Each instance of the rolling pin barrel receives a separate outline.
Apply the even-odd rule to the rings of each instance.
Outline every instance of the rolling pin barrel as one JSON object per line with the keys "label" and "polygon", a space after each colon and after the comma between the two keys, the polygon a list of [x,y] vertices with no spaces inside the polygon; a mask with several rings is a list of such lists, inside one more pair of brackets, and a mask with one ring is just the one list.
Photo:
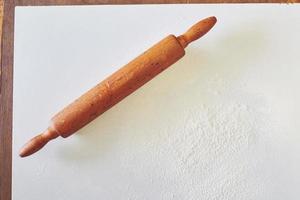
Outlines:
{"label": "rolling pin barrel", "polygon": [[66,138],[84,126],[130,94],[164,70],[184,56],[185,52],[183,48],[175,36],[171,35],[162,40],[142,54],[116,72],[106,79],[84,94],[52,118],[51,123],[51,127],[61,136]]}
{"label": "rolling pin barrel", "polygon": [[145,52],[91,89],[61,111],[52,118],[50,126],[41,134],[32,139],[24,145],[20,152],[20,156],[23,157],[33,154],[44,146],[49,141],[59,136],[68,137],[103,113],[126,97],[184,56],[184,48],[191,42],[201,37],[209,31],[213,27],[216,22],[216,17],[209,17],[197,23],[186,32],[178,37],[170,35],[165,38]]}

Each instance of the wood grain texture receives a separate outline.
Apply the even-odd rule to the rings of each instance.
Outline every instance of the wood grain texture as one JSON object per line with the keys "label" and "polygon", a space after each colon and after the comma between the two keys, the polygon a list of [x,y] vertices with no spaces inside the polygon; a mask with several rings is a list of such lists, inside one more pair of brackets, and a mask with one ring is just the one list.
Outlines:
{"label": "wood grain texture", "polygon": [[16,5],[24,6],[43,5],[91,5],[112,4],[181,4],[186,3],[190,4],[203,3],[299,3],[300,1],[300,0],[16,0]]}
{"label": "wood grain texture", "polygon": [[0,34],[1,54],[0,58],[1,63],[0,70],[0,200],[11,200],[11,186],[12,164],[12,112],[13,72],[13,61],[14,13],[14,7],[17,6],[53,5],[91,5],[114,4],[160,4],[183,3],[191,3],[189,4],[198,3],[299,3],[300,0],[14,0],[4,0],[0,0]]}
{"label": "wood grain texture", "polygon": [[2,49],[1,57],[0,98],[0,200],[11,200],[11,186],[12,164],[12,96],[13,64],[13,36],[14,38],[13,29],[14,7],[14,1],[4,1],[3,14],[2,41],[1,45]]}

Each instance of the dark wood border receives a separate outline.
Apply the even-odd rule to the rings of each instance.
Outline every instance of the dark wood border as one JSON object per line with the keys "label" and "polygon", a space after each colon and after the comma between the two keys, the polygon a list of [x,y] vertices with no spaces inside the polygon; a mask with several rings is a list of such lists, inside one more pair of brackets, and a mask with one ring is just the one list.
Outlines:
{"label": "dark wood border", "polygon": [[155,4],[188,3],[299,3],[300,0],[4,0],[4,10],[2,36],[1,50],[0,93],[0,200],[11,200],[12,196],[11,190],[12,164],[12,121],[13,75],[13,52],[14,30],[14,10],[15,6],[31,6],[54,5],[92,5],[115,4]]}
{"label": "dark wood border", "polygon": [[0,200],[11,200],[11,186],[12,164],[12,107],[13,73],[13,56],[14,18],[14,8],[15,6],[14,1],[5,1],[4,6],[2,34],[1,53],[1,66],[0,89]]}
{"label": "dark wood border", "polygon": [[90,5],[117,4],[185,4],[183,3],[188,4],[211,3],[299,3],[300,1],[300,0],[15,0],[17,6],[33,6],[42,5],[40,6],[47,5]]}

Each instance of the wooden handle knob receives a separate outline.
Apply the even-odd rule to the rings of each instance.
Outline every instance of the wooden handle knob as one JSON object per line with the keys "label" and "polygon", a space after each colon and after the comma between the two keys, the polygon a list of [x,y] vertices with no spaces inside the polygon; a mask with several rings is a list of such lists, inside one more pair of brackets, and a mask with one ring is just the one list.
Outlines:
{"label": "wooden handle knob", "polygon": [[19,154],[21,157],[25,157],[30,155],[36,152],[46,145],[49,141],[59,136],[59,134],[54,130],[50,128],[49,127],[46,131],[41,134],[36,136],[30,140],[30,141],[25,144],[19,153]]}
{"label": "wooden handle knob", "polygon": [[217,21],[216,17],[212,16],[212,17],[205,18],[205,19],[200,21],[194,25],[189,29],[182,35],[178,37],[177,38],[184,49],[190,43],[198,39],[204,35],[214,26]]}

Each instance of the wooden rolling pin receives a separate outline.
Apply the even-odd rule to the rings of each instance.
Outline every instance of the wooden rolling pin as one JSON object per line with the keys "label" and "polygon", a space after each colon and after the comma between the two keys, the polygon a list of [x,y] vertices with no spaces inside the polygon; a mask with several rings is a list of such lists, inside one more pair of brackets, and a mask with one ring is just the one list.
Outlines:
{"label": "wooden rolling pin", "polygon": [[61,111],[52,118],[50,125],[43,133],[30,140],[21,150],[19,155],[22,157],[28,156],[38,151],[51,140],[60,136],[65,138],[71,135],[80,129],[113,106],[153,78],[158,74],[183,57],[185,53],[184,48],[191,42],[201,37],[209,31],[213,27],[216,22],[216,17],[209,17],[193,25],[187,32],[180,36],[169,35],[142,54],[91,89]]}

